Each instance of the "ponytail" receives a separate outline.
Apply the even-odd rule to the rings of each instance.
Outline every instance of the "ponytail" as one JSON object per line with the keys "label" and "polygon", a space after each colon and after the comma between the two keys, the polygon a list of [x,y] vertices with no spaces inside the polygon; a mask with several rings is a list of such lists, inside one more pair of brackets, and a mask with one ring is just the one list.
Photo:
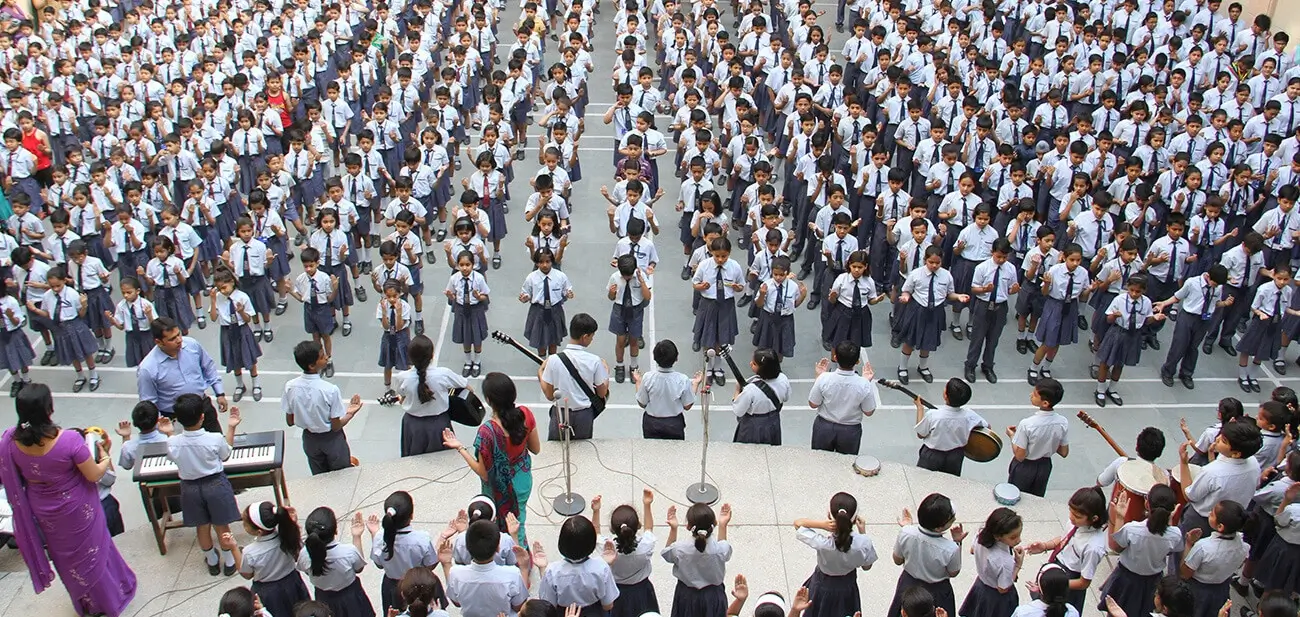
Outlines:
{"label": "ponytail", "polygon": [[273,506],[279,545],[282,551],[296,560],[302,548],[301,530],[287,508]]}
{"label": "ponytail", "polygon": [[1156,485],[1149,491],[1147,499],[1148,514],[1146,525],[1149,532],[1156,535],[1163,535],[1170,525],[1170,518],[1173,510],[1176,506],[1176,499],[1172,489],[1166,485]]}
{"label": "ponytail", "polygon": [[686,515],[688,529],[693,533],[695,549],[700,552],[705,552],[709,539],[716,524],[716,515],[707,504],[698,503],[691,506]]}
{"label": "ponytail", "polygon": [[1069,577],[1060,566],[1053,563],[1043,567],[1038,576],[1038,583],[1040,588],[1041,600],[1047,605],[1044,617],[1065,617],[1069,607],[1068,601],[1069,583]]}
{"label": "ponytail", "polygon": [[848,493],[840,492],[833,496],[830,503],[830,514],[835,523],[834,538],[835,546],[838,551],[847,553],[852,546],[853,520],[856,514],[857,504],[856,499]]}
{"label": "ponytail", "polygon": [[528,435],[528,430],[524,413],[516,404],[517,390],[512,380],[503,373],[494,372],[486,375],[482,385],[484,395],[508,435],[510,443],[517,446],[523,444]]}
{"label": "ponytail", "polygon": [[384,559],[392,559],[397,531],[402,528],[410,525],[413,512],[413,502],[411,496],[404,491],[395,491],[384,502],[385,513],[382,519],[384,554]]}
{"label": "ponytail", "polygon": [[637,546],[637,535],[640,529],[639,519],[634,508],[627,505],[621,505],[614,510],[610,519],[610,525],[614,533],[614,538],[617,550],[620,554],[630,554],[634,552]]}
{"label": "ponytail", "polygon": [[411,568],[400,580],[397,586],[397,594],[406,605],[406,614],[410,617],[428,617],[434,610],[445,609],[447,605],[447,599],[441,582],[429,568]]}
{"label": "ponytail", "polygon": [[321,576],[325,574],[326,568],[327,547],[335,538],[337,531],[337,520],[333,511],[327,507],[319,507],[310,514],[305,522],[306,538],[304,544],[310,560],[310,575],[315,576]]}
{"label": "ponytail", "polygon": [[433,343],[427,336],[419,335],[412,339],[408,348],[408,355],[417,375],[417,398],[421,404],[426,404],[434,399],[434,394],[427,384],[427,372],[433,356]]}

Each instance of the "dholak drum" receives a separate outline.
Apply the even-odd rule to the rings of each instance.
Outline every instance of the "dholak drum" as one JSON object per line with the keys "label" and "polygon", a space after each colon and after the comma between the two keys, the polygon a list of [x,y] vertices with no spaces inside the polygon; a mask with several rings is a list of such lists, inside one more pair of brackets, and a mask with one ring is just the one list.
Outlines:
{"label": "dholak drum", "polygon": [[873,477],[879,474],[881,467],[880,461],[875,457],[867,455],[860,455],[855,458],[853,465],[853,470],[858,474],[865,477]]}
{"label": "dholak drum", "polygon": [[1124,510],[1124,523],[1145,519],[1146,497],[1151,488],[1157,484],[1169,484],[1171,480],[1165,470],[1151,463],[1141,460],[1130,460],[1121,464],[1117,471],[1117,480],[1112,491],[1110,505],[1112,509],[1119,507],[1122,495],[1126,495],[1128,502]]}
{"label": "dholak drum", "polygon": [[[1187,500],[1183,491],[1187,488],[1182,486],[1176,470],[1170,470],[1170,486],[1174,490],[1177,500],[1178,506],[1171,518],[1172,524],[1178,524],[1181,518],[1182,511],[1187,505]],[[1203,471],[1202,466],[1189,463],[1189,470],[1193,483]]]}
{"label": "dholak drum", "polygon": [[1004,506],[1014,506],[1020,501],[1021,493],[1019,489],[1014,485],[1009,483],[1002,483],[996,485],[993,490],[994,496],[997,503]]}
{"label": "dholak drum", "polygon": [[1001,437],[988,427],[977,427],[971,431],[964,451],[966,458],[976,462],[988,462],[997,459],[1002,449],[1003,445]]}

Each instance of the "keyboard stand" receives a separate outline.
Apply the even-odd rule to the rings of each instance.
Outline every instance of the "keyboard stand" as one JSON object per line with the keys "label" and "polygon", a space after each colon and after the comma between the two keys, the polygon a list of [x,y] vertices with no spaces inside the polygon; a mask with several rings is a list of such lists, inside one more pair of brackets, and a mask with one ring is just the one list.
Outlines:
{"label": "keyboard stand", "polygon": [[[144,506],[161,555],[166,555],[167,551],[165,536],[167,531],[184,527],[184,522],[173,516],[177,513],[171,511],[169,498],[179,499],[181,491],[179,479],[151,482],[139,482],[138,484]],[[282,467],[267,470],[227,473],[228,480],[236,491],[268,486],[272,487],[277,506],[282,507],[290,501],[284,474]]]}

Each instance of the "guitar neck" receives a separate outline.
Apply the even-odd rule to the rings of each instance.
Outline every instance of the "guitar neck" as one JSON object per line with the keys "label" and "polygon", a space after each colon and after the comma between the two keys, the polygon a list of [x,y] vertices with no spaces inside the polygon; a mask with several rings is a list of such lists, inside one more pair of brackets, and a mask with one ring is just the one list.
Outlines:
{"label": "guitar neck", "polygon": [[512,337],[499,333],[494,333],[496,340],[512,347],[540,366],[544,364],[544,360],[532,350],[522,345]]}
{"label": "guitar neck", "polygon": [[734,378],[738,384],[744,384],[747,380],[743,375],[731,354],[728,353],[723,356],[733,374]]}
{"label": "guitar neck", "polygon": [[1128,456],[1126,452],[1108,433],[1105,428],[1098,424],[1094,424],[1095,429],[1120,457],[1128,458]]}

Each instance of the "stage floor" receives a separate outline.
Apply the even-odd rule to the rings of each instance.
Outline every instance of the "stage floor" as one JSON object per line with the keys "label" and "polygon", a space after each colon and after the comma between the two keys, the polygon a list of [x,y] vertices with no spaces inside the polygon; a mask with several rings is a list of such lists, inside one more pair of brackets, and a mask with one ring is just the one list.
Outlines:
{"label": "stage floor", "polygon": [[[858,578],[867,617],[884,616],[901,569],[890,558],[898,527],[896,520],[904,507],[913,507],[928,494],[939,491],[952,499],[959,520],[972,535],[964,544],[963,571],[954,581],[959,604],[975,578],[975,562],[969,551],[979,526],[996,505],[990,485],[885,461],[879,475],[869,478],[855,474],[851,457],[793,447],[775,447],[709,443],[709,481],[721,490],[723,502],[732,504],[734,515],[728,538],[736,548],[727,575],[745,574],[753,597],[771,589],[790,596],[814,571],[814,551],[797,541],[791,523],[797,518],[825,516],[828,498],[838,490],[855,494],[881,560]],[[328,503],[342,519],[356,511],[378,515],[387,494],[404,489],[414,496],[416,526],[435,534],[480,490],[480,484],[455,453],[440,453],[377,463],[291,482],[290,493],[302,519],[316,506]],[[661,548],[667,536],[666,510],[675,503],[684,517],[686,487],[699,480],[700,443],[632,440],[601,440],[577,443],[572,447],[573,490],[588,500],[601,494],[606,522],[615,505],[639,502],[643,487],[655,490],[655,533]],[[208,576],[191,531],[179,529],[168,534],[169,554],[160,557],[148,527],[135,527],[116,539],[119,547],[139,578],[139,592],[125,614],[133,617],[213,615],[223,591],[246,582],[240,579]],[[61,584],[36,597],[17,551],[3,550],[0,556],[0,614],[58,616],[73,614]],[[554,554],[559,525],[564,518],[554,512],[550,501],[564,490],[560,447],[549,447],[533,460],[534,488],[527,514],[527,533]],[[1024,541],[1046,540],[1064,533],[1067,514],[1065,503],[1026,496],[1015,508],[1025,520]],[[674,582],[669,564],[656,558],[652,577],[663,607],[670,606]],[[381,571],[370,565],[361,575],[367,591],[378,608]],[[1028,556],[1018,588],[1023,601],[1029,598],[1024,584],[1046,559],[1046,555]],[[241,506],[270,497],[269,489],[256,489],[239,496]],[[131,491],[119,491],[119,500],[139,501]],[[239,529],[241,545],[251,540]]]}

